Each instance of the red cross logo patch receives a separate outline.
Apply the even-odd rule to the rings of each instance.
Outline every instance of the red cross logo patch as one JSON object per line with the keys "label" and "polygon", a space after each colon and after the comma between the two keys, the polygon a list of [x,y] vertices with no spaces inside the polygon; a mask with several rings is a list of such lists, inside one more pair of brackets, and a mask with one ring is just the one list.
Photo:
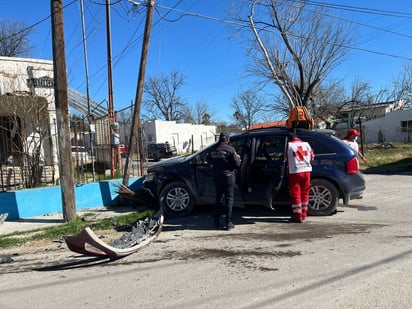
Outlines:
{"label": "red cross logo patch", "polygon": [[298,146],[296,152],[293,152],[293,155],[295,158],[296,156],[299,161],[303,161],[305,156],[308,155],[308,152],[304,150],[302,146]]}

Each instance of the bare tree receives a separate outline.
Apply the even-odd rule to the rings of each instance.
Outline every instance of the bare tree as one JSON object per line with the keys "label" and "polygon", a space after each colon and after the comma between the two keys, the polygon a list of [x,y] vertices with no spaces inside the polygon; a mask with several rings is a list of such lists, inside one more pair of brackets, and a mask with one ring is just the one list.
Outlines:
{"label": "bare tree", "polygon": [[356,78],[352,84],[351,89],[351,96],[350,101],[352,105],[363,105],[372,103],[373,100],[371,92],[372,87],[371,86],[368,82],[360,80],[359,78]]}
{"label": "bare tree", "polygon": [[211,119],[215,113],[212,109],[207,103],[202,101],[198,101],[193,107],[188,105],[182,111],[182,117],[187,123],[200,124],[210,125],[211,121]]}
{"label": "bare tree", "polygon": [[238,124],[243,128],[250,128],[250,126],[260,119],[263,114],[265,110],[265,104],[262,97],[261,97],[255,92],[250,90],[246,90],[238,95],[232,99],[231,105],[234,110],[234,116]]}
{"label": "bare tree", "polygon": [[31,188],[39,186],[43,167],[46,163],[46,158],[45,153],[49,150],[44,148],[46,139],[50,143],[50,133],[48,121],[47,102],[44,98],[27,95],[23,96],[7,95],[8,96],[1,96],[0,104],[1,102],[0,110],[2,117],[8,124],[8,128],[2,128],[7,130],[7,139],[2,147],[6,147],[2,151],[7,157],[7,163],[20,168],[21,178],[26,188]]}
{"label": "bare tree", "polygon": [[311,104],[310,108],[313,116],[318,121],[316,122],[323,121],[327,128],[332,128],[335,122],[337,112],[343,101],[347,101],[345,90],[341,81],[332,81],[321,83],[313,94],[312,98],[310,102]]}
{"label": "bare tree", "polygon": [[320,6],[310,7],[306,1],[255,0],[246,2],[249,10],[248,20],[253,36],[250,53],[253,63],[247,68],[250,73],[261,78],[262,83],[274,82],[286,99],[290,107],[297,106],[308,106],[317,88],[330,72],[346,59],[352,42],[351,29],[341,21],[328,14],[325,8]]}
{"label": "bare tree", "polygon": [[348,127],[355,127],[360,118],[366,119],[372,119],[383,116],[380,103],[389,101],[388,91],[383,88],[376,93],[372,92],[372,87],[369,82],[356,78],[355,78],[349,90],[349,94],[345,93],[344,89],[339,85],[334,86],[331,90],[336,89],[331,92],[331,96],[326,96],[328,102],[324,101],[324,99],[317,103],[315,113],[320,117],[326,113],[327,113],[335,117],[336,122],[347,122]]}
{"label": "bare tree", "polygon": [[405,100],[406,104],[405,103],[405,108],[407,108],[412,107],[412,70],[411,66],[407,63],[404,68],[404,71],[400,73],[398,78],[393,82],[394,87],[392,93],[391,97],[395,100]]}
{"label": "bare tree", "polygon": [[0,20],[0,56],[12,57],[25,56],[30,56],[33,47],[30,45],[29,36],[33,31],[33,28],[27,27],[24,22],[15,21],[7,19],[5,20]]}
{"label": "bare tree", "polygon": [[182,99],[179,95],[180,88],[184,85],[185,77],[177,71],[175,70],[171,72],[169,76],[163,75],[153,77],[149,77],[144,87],[145,94],[144,107],[148,114],[145,118],[154,119],[162,119],[168,121],[182,119],[183,113],[187,108],[187,104]]}

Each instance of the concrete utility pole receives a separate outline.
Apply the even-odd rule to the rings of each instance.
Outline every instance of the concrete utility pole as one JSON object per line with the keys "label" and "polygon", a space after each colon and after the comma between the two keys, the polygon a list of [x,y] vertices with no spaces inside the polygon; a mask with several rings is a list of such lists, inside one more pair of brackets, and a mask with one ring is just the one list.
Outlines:
{"label": "concrete utility pole", "polygon": [[[146,67],[152,23],[155,0],[149,0],[147,6],[147,14],[146,19],[144,36],[143,40],[140,64],[136,94],[135,99],[135,105],[133,114],[131,131],[129,143],[129,154],[126,159],[124,170],[123,180],[122,184],[127,187],[129,183],[129,171],[130,153],[135,149],[136,141],[136,136],[137,132],[141,132],[140,114],[142,98],[144,87],[144,82]],[[139,149],[140,171],[141,175],[145,174],[144,173],[144,163],[143,146],[142,135],[138,134]]]}
{"label": "concrete utility pole", "polygon": [[64,36],[63,11],[62,0],[51,0],[52,30],[53,63],[54,71],[54,82],[55,102],[59,151],[60,155],[59,161],[60,179],[62,198],[63,217],[66,222],[74,221],[77,215],[76,210],[74,186],[74,180],[71,153],[69,114],[68,102],[66,68]]}

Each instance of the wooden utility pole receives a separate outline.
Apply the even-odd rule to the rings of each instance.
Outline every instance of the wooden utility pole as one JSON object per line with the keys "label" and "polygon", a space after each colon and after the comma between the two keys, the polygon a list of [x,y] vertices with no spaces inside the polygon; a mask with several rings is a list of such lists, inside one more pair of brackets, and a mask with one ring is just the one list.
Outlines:
{"label": "wooden utility pole", "polygon": [[108,65],[107,63],[108,71],[108,97],[109,107],[108,105],[109,113],[110,137],[110,142],[111,172],[111,178],[114,179],[115,175],[115,152],[114,127],[113,129],[114,121],[114,110],[113,97],[112,74],[112,65],[111,42],[111,30],[110,7],[110,0],[106,0],[106,25],[107,47],[107,59]]}
{"label": "wooden utility pole", "polygon": [[60,152],[59,165],[60,179],[62,198],[63,217],[65,222],[75,221],[77,215],[76,210],[74,186],[74,180],[71,153],[69,114],[66,70],[65,51],[64,36],[63,9],[62,0],[51,0],[52,30],[53,63],[54,73],[54,84],[55,102],[58,140],[59,154]]}
{"label": "wooden utility pole", "polygon": [[[144,82],[146,67],[150,38],[153,15],[155,0],[149,0],[147,6],[147,14],[146,19],[144,36],[143,40],[140,64],[136,94],[135,99],[135,105],[133,113],[131,131],[129,143],[129,154],[126,159],[124,170],[123,180],[122,184],[127,187],[129,182],[129,171],[130,153],[135,149],[137,132],[141,131],[140,113],[141,107],[142,98],[144,87]],[[139,144],[138,147],[139,153],[140,171],[140,175],[144,175],[144,166],[143,143],[141,134],[138,134],[139,138],[138,139]]]}

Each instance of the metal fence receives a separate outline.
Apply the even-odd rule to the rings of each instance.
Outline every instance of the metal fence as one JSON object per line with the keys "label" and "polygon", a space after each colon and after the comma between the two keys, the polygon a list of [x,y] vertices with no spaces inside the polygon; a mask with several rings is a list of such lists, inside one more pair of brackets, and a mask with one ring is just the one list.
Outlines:
{"label": "metal fence", "polygon": [[[116,145],[112,146],[111,128],[107,117],[95,119],[91,125],[86,121],[81,120],[76,123],[71,123],[73,172],[75,182],[79,184],[111,179],[113,170],[115,171],[114,178],[123,178],[126,156],[129,155],[129,177],[135,177],[142,176],[140,171],[145,171],[149,164],[147,153],[147,142],[142,131],[143,147],[143,169],[140,168],[140,161],[137,140],[135,149],[127,149],[130,133],[130,121],[119,121],[120,137]],[[0,117],[0,190],[5,191],[56,185],[60,184],[58,163],[60,157],[58,152],[56,123],[52,124],[51,128],[43,129],[48,131],[47,150],[49,159],[45,160],[40,160],[35,164],[27,164],[23,161],[15,162],[12,155],[17,152],[24,154],[23,149],[15,149],[18,144],[10,142],[12,128],[9,120],[5,117]],[[187,147],[181,150],[177,155],[184,155],[192,153],[196,149],[201,149],[215,139],[210,136],[210,141],[200,136],[196,139],[192,137],[187,143]],[[193,145],[196,140],[200,141],[200,145]],[[40,144],[39,149],[44,145]]]}

